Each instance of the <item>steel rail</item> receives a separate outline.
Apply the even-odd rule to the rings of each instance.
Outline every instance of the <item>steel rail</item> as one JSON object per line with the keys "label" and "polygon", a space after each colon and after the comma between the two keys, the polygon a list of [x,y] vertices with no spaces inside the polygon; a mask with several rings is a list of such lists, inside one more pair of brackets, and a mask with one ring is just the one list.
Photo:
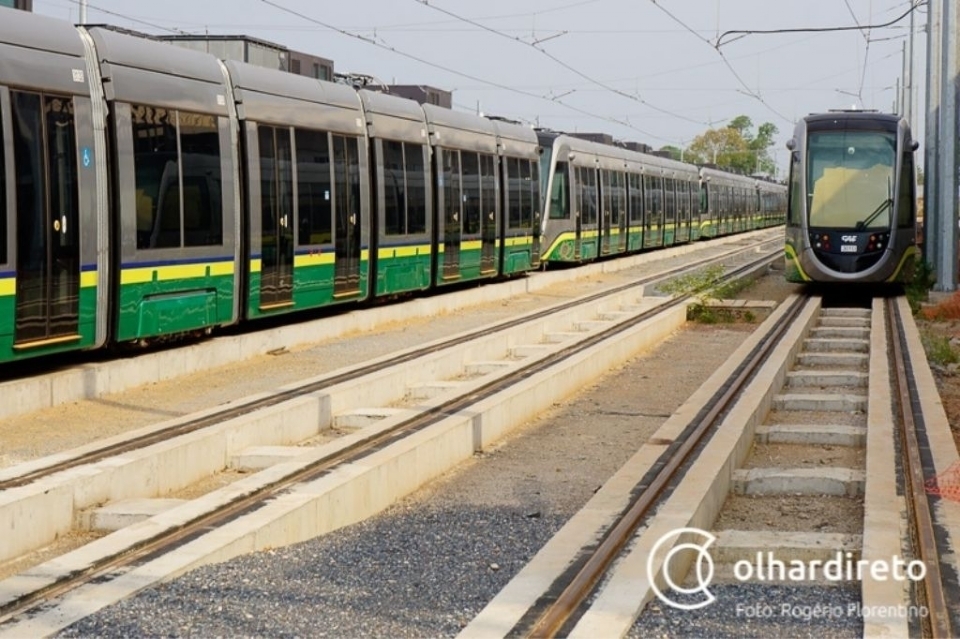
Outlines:
{"label": "steel rail", "polygon": [[902,321],[894,298],[888,298],[886,302],[887,330],[892,343],[896,384],[896,398],[899,405],[900,419],[900,432],[904,462],[904,476],[907,484],[905,494],[907,500],[911,533],[914,537],[915,549],[926,567],[926,573],[922,582],[922,596],[929,613],[925,618],[920,616],[925,636],[946,639],[953,637],[947,600],[944,589],[933,519],[925,487],[924,471],[913,408],[914,395],[909,384],[905,349],[901,343]]}
{"label": "steel rail", "polygon": [[[391,366],[415,360],[429,354],[534,320],[584,304],[594,302],[638,286],[651,284],[732,256],[728,255],[721,258],[713,257],[700,260],[651,276],[527,315],[521,318],[509,320],[438,343],[427,349],[418,350],[399,355],[387,362],[378,362],[366,365],[301,386],[284,390],[259,399],[250,401],[160,430],[87,452],[69,459],[65,459],[6,480],[0,480],[0,492],[30,484],[50,475],[83,465],[89,465],[110,457],[136,450],[176,437],[188,434],[248,413],[266,408],[383,370]],[[737,255],[756,250],[756,245],[731,253]],[[761,246],[770,242],[766,240],[756,243]]]}
{"label": "steel rail", "polygon": [[[310,481],[333,471],[338,467],[356,461],[413,433],[423,429],[563,360],[636,325],[667,309],[687,302],[690,295],[676,297],[655,308],[643,312],[616,325],[587,336],[581,341],[537,361],[521,367],[466,394],[434,407],[389,429],[371,436],[333,454],[237,498],[170,531],[162,531],[132,547],[125,548],[88,566],[0,606],[0,631],[18,615],[94,580],[109,581],[112,571],[144,562],[191,540],[226,522],[258,509],[272,496],[297,484]],[[721,277],[720,281],[731,279],[777,256],[767,256],[733,270]]]}
{"label": "steel rail", "polygon": [[574,613],[592,594],[609,567],[633,537],[651,507],[657,503],[660,495],[707,433],[729,407],[733,405],[759,367],[767,358],[771,350],[779,343],[805,304],[806,297],[798,297],[785,315],[785,321],[779,323],[764,339],[760,347],[754,350],[731,384],[727,386],[719,401],[714,402],[711,408],[673,454],[665,453],[668,457],[652,482],[637,494],[626,513],[622,514],[608,530],[587,561],[551,605],[544,610],[526,633],[526,637],[556,637]]}

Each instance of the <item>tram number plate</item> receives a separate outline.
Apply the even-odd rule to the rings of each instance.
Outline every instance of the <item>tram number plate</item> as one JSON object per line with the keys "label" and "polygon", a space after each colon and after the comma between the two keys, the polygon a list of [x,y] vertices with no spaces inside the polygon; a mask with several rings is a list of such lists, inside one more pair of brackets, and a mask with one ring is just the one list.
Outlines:
{"label": "tram number plate", "polygon": [[858,249],[856,245],[842,245],[841,248],[841,252],[844,253],[856,253]]}

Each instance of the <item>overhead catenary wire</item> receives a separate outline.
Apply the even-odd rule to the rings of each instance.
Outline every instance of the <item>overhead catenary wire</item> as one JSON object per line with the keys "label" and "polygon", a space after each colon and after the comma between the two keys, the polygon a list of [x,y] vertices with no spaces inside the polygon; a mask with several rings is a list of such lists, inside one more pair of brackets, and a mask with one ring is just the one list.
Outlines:
{"label": "overhead catenary wire", "polygon": [[[86,2],[80,7],[83,9],[85,4],[86,9],[91,9],[107,15],[115,16],[136,24],[150,27],[157,30],[164,31],[181,35],[188,35],[188,32],[174,27],[166,27],[144,20],[136,18]],[[86,22],[85,15],[81,21]]]}
{"label": "overhead catenary wire", "polygon": [[719,47],[714,45],[710,41],[677,17],[655,0],[649,0],[659,9],[698,39],[715,49],[720,56],[729,71],[743,88],[745,92],[745,94],[757,100],[770,111],[786,122],[792,124],[795,120],[786,116],[772,106],[757,92],[753,91],[736,70]]}
{"label": "overhead catenary wire", "polygon": [[264,4],[340,34],[390,52],[394,54],[449,73],[506,91],[532,98],[552,102],[584,115],[628,128],[643,135],[666,142],[673,142],[671,140],[639,128],[627,121],[607,116],[601,116],[585,109],[581,109],[557,98],[553,98],[525,91],[467,73],[442,64],[437,63],[386,44],[369,37],[340,28],[284,6],[273,0],[259,0]]}
{"label": "overhead catenary wire", "polygon": [[[913,5],[905,12],[892,20],[882,23],[867,25],[820,27],[787,28],[764,30],[729,30],[719,35],[716,42],[710,44],[719,50],[723,46],[750,35],[762,35],[792,33],[818,33],[831,32],[873,30],[893,26],[908,16],[920,7],[926,4],[926,0],[921,0]],[[724,38],[731,35],[738,36],[725,43]],[[650,0],[656,5],[657,0]]]}
{"label": "overhead catenary wire", "polygon": [[429,0],[413,0],[416,2],[458,20],[498,36],[531,48],[553,61],[572,73],[594,85],[614,94],[639,103],[653,110],[687,122],[709,127],[713,126],[713,122],[692,119],[653,104],[636,95],[631,94],[602,82],[572,66],[568,63],[540,47],[538,42],[528,42],[516,36],[512,36],[502,31],[495,29],[477,21],[460,15],[434,4]]}

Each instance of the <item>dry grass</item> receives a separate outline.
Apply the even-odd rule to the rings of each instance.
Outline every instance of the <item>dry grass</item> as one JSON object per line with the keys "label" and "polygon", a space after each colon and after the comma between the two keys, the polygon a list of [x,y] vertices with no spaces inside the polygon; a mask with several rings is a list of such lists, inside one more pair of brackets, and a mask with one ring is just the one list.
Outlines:
{"label": "dry grass", "polygon": [[936,321],[942,321],[960,319],[960,291],[945,300],[933,306],[926,306],[920,310],[920,314],[924,319]]}

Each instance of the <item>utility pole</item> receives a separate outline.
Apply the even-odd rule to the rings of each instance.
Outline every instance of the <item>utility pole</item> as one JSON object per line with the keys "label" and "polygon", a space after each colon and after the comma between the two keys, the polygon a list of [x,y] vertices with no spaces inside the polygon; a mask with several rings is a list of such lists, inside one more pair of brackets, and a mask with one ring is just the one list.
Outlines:
{"label": "utility pole", "polygon": [[79,22],[81,25],[86,24],[87,20],[87,8],[88,0],[79,0]]}
{"label": "utility pole", "polygon": [[[958,209],[957,144],[958,122],[958,79],[960,75],[960,35],[960,7],[955,0],[930,0],[928,7],[930,19],[928,26],[928,66],[931,75],[928,83],[926,168],[924,238],[925,261],[935,270],[937,280],[934,291],[951,292],[957,290],[958,262],[957,252],[958,222],[960,215]],[[934,181],[928,179],[933,172]]]}
{"label": "utility pole", "polygon": [[905,100],[903,114],[912,130],[915,126],[914,117],[914,52],[915,18],[916,10],[914,9],[910,14],[910,29],[907,42],[906,65],[906,73],[904,77]]}

